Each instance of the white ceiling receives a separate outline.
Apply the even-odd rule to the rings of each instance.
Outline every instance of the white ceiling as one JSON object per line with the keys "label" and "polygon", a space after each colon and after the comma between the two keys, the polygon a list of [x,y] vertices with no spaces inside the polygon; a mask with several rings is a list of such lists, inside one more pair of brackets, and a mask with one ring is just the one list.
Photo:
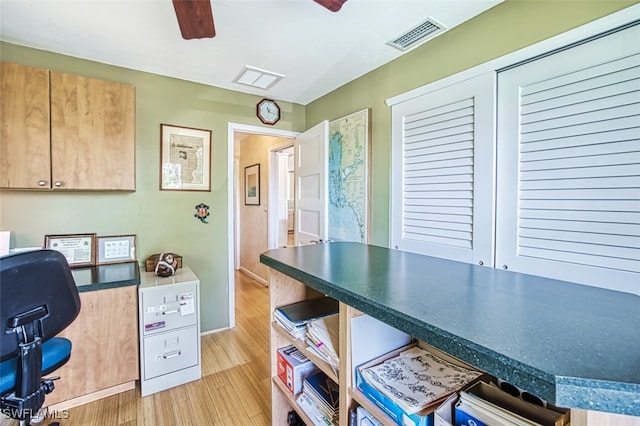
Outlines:
{"label": "white ceiling", "polygon": [[[0,39],[8,42],[156,74],[168,76],[305,105],[314,100],[405,53],[385,44],[430,17],[449,29],[498,4],[503,0],[348,0],[339,12],[333,13],[311,0],[211,0],[216,32],[216,38],[185,40],[181,37],[171,0],[0,0]],[[286,77],[267,91],[232,82],[246,65],[282,74]]]}

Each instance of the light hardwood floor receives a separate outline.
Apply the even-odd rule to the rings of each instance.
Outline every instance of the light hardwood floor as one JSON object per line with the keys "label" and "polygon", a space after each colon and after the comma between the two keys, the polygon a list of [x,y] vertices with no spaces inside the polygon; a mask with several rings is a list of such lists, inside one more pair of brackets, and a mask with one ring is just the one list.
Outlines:
{"label": "light hardwood floor", "polygon": [[[270,417],[269,316],[269,289],[242,273],[236,273],[236,328],[209,334],[202,337],[202,379],[142,398],[139,388],[68,410],[66,418],[57,420],[64,426],[143,426],[173,426],[192,425],[197,426],[220,425],[270,425]],[[1,417],[0,426],[15,426],[19,422]]]}

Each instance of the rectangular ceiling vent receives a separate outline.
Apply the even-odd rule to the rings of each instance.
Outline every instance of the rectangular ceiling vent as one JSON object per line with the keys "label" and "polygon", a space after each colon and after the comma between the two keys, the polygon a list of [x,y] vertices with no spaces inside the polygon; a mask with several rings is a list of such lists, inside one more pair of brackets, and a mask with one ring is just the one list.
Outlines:
{"label": "rectangular ceiling vent", "polygon": [[387,42],[387,44],[396,48],[402,51],[405,51],[433,37],[438,33],[443,31],[445,27],[429,17],[428,19],[419,24],[415,27],[407,32],[395,38],[394,40]]}
{"label": "rectangular ceiling vent", "polygon": [[282,79],[284,75],[250,66],[246,65],[244,69],[239,73],[233,81],[242,84],[262,89],[269,89]]}

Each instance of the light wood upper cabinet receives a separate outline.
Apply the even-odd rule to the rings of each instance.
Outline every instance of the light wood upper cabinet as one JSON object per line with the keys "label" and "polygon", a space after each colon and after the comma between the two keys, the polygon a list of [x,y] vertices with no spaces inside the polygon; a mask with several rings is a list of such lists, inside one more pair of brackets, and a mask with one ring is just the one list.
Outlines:
{"label": "light wood upper cabinet", "polygon": [[135,88],[129,85],[56,72],[3,62],[0,77],[2,86],[0,157],[0,188],[15,189],[97,190],[135,191]]}
{"label": "light wood upper cabinet", "polygon": [[135,95],[133,86],[63,73],[51,72],[51,159],[53,166],[52,175],[54,188],[84,190],[135,190]]}
{"label": "light wood upper cabinet", "polygon": [[38,188],[50,188],[51,177],[50,144],[49,70],[2,62],[0,62],[0,187],[29,189]]}

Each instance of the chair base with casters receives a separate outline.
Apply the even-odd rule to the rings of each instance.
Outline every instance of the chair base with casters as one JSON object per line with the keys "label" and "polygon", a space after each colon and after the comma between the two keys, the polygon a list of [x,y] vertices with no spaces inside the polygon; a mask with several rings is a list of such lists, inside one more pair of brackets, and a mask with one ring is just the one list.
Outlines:
{"label": "chair base with casters", "polygon": [[70,359],[72,344],[67,338],[53,337],[68,326],[79,314],[80,302],[76,286],[65,258],[58,252],[47,249],[0,257],[0,408],[3,415],[19,420],[21,425],[29,425],[33,418],[37,418],[44,403],[46,395],[54,390],[54,379],[42,377],[53,372],[66,363]]}

